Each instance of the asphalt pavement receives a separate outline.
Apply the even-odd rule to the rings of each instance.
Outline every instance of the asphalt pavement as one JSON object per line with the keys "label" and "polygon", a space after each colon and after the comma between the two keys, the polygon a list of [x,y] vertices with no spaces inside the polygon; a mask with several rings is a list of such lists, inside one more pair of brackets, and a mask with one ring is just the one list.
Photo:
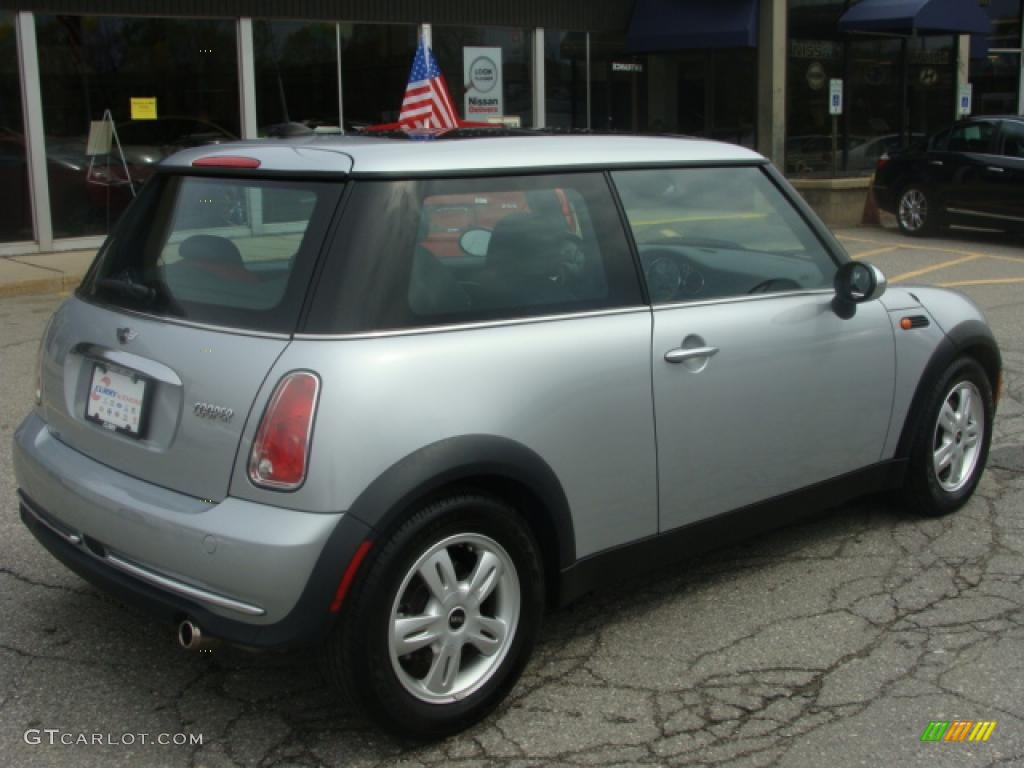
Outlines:
{"label": "asphalt pavement", "polygon": [[[31,405],[33,364],[39,334],[61,297],[50,294],[0,299],[0,741],[2,763],[12,766],[612,766],[808,766],[1023,766],[1024,755],[1024,240],[966,232],[936,240],[911,240],[878,228],[838,232],[849,251],[880,266],[893,282],[947,285],[969,294],[985,311],[1003,350],[1006,380],[987,471],[972,502],[953,517],[920,520],[891,500],[872,498],[832,511],[816,519],[623,583],[549,615],[534,659],[508,701],[489,720],[443,743],[425,746],[399,741],[375,729],[337,702],[308,654],[250,653],[230,648],[196,656],[178,650],[170,629],[100,593],[59,564],[39,546],[18,520],[10,447],[13,431]],[[929,721],[996,722],[987,742],[921,742]]]}

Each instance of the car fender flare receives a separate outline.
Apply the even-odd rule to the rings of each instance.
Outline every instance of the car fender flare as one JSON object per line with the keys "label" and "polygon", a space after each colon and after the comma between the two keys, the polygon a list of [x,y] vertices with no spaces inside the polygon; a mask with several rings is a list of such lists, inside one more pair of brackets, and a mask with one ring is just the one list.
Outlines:
{"label": "car fender flare", "polygon": [[[919,425],[928,391],[954,360],[969,350],[981,348],[989,355],[989,360],[978,360],[988,373],[994,365],[996,375],[1001,371],[1002,362],[997,343],[990,329],[980,320],[970,319],[953,326],[937,346],[925,367],[916,387],[908,414],[903,426],[895,454],[897,458],[909,458],[911,445]],[[992,384],[994,389],[996,384],[994,380]]]}
{"label": "car fender flare", "polygon": [[420,502],[443,488],[462,483],[469,485],[481,478],[497,478],[513,482],[525,488],[540,501],[544,509],[533,511],[544,515],[556,533],[558,568],[565,568],[575,562],[575,534],[567,497],[554,471],[540,455],[526,446],[507,438],[482,433],[448,438],[428,445],[401,459],[378,476],[353,502],[347,512],[378,532],[391,530],[413,511]]}

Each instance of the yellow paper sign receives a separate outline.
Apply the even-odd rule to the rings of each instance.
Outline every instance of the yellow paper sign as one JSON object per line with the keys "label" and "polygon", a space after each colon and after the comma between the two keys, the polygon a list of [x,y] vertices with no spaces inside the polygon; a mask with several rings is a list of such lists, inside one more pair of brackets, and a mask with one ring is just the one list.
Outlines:
{"label": "yellow paper sign", "polygon": [[130,99],[132,120],[153,120],[157,119],[157,101],[156,97],[131,97]]}

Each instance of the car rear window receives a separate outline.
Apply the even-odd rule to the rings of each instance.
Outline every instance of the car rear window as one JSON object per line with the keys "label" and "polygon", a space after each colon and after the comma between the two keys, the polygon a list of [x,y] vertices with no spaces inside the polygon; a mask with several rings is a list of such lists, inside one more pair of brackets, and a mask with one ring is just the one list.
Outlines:
{"label": "car rear window", "polygon": [[340,193],[340,185],[330,183],[160,174],[148,183],[101,250],[80,292],[83,297],[111,306],[195,322],[259,331],[286,333],[294,330],[312,268]]}
{"label": "car rear window", "polygon": [[589,311],[642,304],[642,296],[636,270],[607,179],[597,172],[547,175],[389,181],[365,180],[355,181],[315,295],[305,331],[316,333],[347,333],[476,322]]}

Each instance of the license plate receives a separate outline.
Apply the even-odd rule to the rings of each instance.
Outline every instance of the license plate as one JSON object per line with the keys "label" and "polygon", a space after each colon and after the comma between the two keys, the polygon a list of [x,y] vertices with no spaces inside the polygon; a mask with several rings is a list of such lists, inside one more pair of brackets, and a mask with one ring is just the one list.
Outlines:
{"label": "license plate", "polygon": [[101,364],[95,364],[93,369],[90,389],[86,409],[86,418],[103,426],[104,428],[138,438],[143,433],[146,398],[149,380],[141,376],[119,372]]}

